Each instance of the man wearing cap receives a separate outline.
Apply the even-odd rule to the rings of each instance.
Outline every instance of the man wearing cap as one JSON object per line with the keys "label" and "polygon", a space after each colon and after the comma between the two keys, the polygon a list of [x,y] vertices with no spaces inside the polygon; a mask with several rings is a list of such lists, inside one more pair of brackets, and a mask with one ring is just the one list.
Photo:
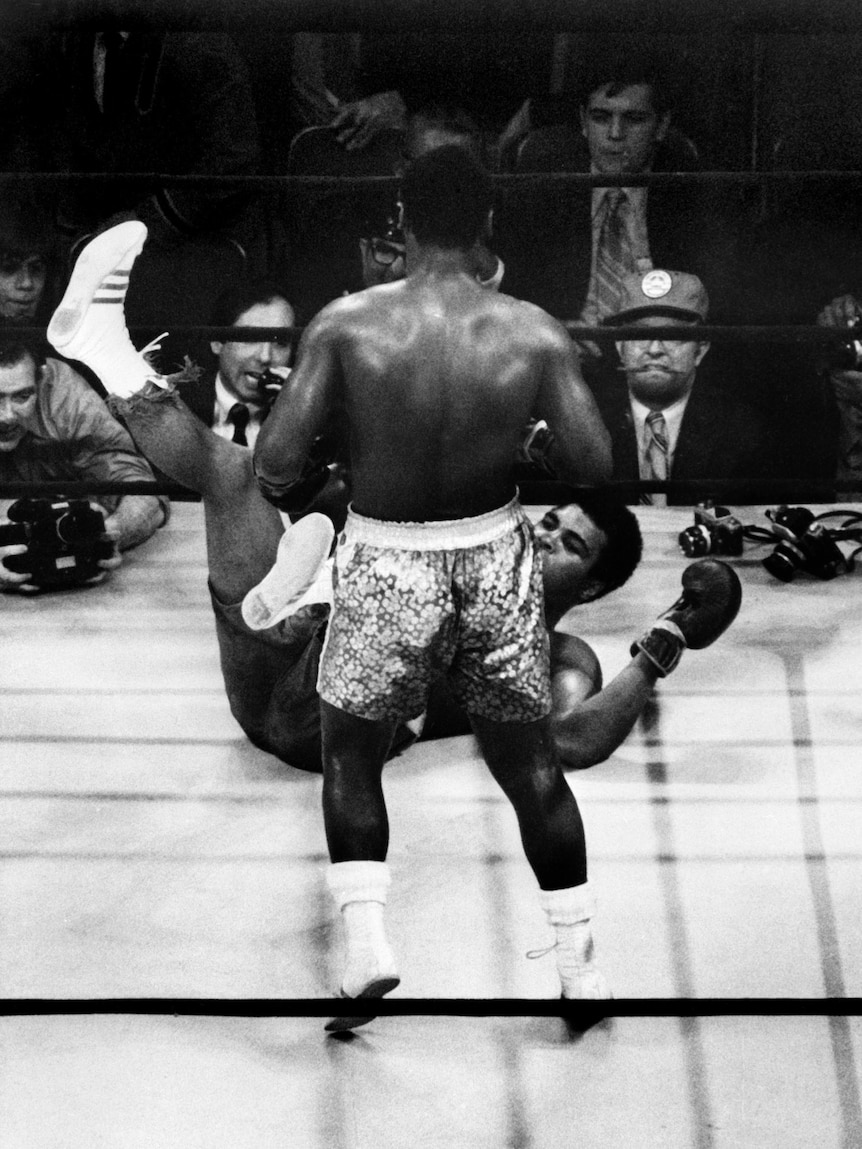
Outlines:
{"label": "man wearing cap", "polygon": [[[612,439],[614,480],[735,480],[741,485],[738,496],[750,491],[749,482],[756,483],[770,476],[770,448],[756,413],[738,401],[719,380],[702,377],[699,369],[709,349],[709,343],[696,338],[696,327],[708,317],[709,299],[701,279],[688,273],[657,269],[625,279],[621,307],[604,322],[615,326],[633,324],[644,327],[644,339],[619,341],[616,346],[626,385],[608,375],[607,381],[596,389],[596,397]],[[692,340],[677,340],[649,337],[650,327],[692,328]],[[686,503],[697,500],[670,495],[666,501]],[[665,502],[663,494],[653,494],[649,501]],[[721,497],[732,500],[733,493],[723,489]]]}

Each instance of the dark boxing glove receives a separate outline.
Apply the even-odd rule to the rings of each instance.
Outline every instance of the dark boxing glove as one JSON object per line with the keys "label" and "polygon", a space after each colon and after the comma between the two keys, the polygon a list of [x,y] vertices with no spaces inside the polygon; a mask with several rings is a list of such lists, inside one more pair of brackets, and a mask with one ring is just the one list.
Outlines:
{"label": "dark boxing glove", "polygon": [[631,647],[631,654],[644,653],[654,665],[660,677],[664,677],[676,667],[685,648],[702,649],[714,642],[734,620],[740,607],[742,594],[741,584],[736,572],[727,564],[712,557],[692,562],[682,574],[683,594],[656,622],[652,629]]}
{"label": "dark boxing glove", "polygon": [[332,451],[332,445],[329,437],[323,434],[315,440],[301,475],[295,480],[285,483],[274,483],[264,478],[259,472],[256,461],[253,464],[256,481],[264,498],[279,510],[289,514],[300,514],[309,506],[325,487],[330,476],[329,464]]}

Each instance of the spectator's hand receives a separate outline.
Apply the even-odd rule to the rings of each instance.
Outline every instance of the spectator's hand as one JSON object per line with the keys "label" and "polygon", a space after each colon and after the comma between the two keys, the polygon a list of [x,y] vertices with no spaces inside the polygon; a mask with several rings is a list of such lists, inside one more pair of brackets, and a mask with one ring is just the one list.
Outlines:
{"label": "spectator's hand", "polygon": [[835,298],[822,309],[817,318],[817,325],[840,328],[850,326],[854,326],[862,314],[862,305],[852,294],[845,294]]}
{"label": "spectator's hand", "polygon": [[397,90],[379,93],[341,106],[332,123],[338,141],[347,151],[360,150],[368,145],[379,132],[388,128],[403,129],[405,125],[406,108]]}
{"label": "spectator's hand", "polygon": [[28,582],[30,575],[26,573],[16,573],[8,569],[4,561],[6,557],[25,554],[27,550],[26,544],[13,544],[5,546],[0,546],[0,591],[4,593],[38,593],[40,587]]}

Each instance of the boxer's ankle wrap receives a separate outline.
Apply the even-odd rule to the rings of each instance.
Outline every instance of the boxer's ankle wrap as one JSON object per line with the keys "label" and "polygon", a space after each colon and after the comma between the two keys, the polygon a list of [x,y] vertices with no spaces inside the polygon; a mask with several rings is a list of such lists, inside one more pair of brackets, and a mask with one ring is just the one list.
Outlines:
{"label": "boxer's ankle wrap", "polygon": [[180,397],[176,392],[176,383],[166,381],[164,377],[159,384],[149,380],[142,389],[127,397],[108,394],[105,401],[111,413],[122,418],[126,412],[135,411],[143,412],[151,403],[170,402],[175,406],[179,406],[181,402]]}
{"label": "boxer's ankle wrap", "polygon": [[639,652],[643,653],[652,663],[660,677],[665,677],[676,668],[686,647],[685,639],[679,627],[669,619],[660,619],[644,636],[631,647],[630,653],[634,656]]}

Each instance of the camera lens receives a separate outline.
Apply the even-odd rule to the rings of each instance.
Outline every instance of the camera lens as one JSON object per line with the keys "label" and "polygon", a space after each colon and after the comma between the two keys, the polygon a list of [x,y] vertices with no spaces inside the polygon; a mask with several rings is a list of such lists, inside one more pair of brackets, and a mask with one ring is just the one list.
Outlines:
{"label": "camera lens", "polygon": [[771,575],[784,582],[792,581],[796,572],[802,565],[804,561],[804,555],[795,547],[788,543],[784,542],[779,544],[771,554],[762,560],[763,565]]}
{"label": "camera lens", "polygon": [[702,525],[694,525],[681,532],[678,538],[679,544],[686,557],[698,557],[710,553],[712,542],[711,535],[707,528]]}
{"label": "camera lens", "polygon": [[72,546],[78,543],[87,541],[100,534],[104,527],[104,521],[103,516],[88,505],[79,506],[73,504],[56,522],[56,533],[58,538],[67,545]]}

